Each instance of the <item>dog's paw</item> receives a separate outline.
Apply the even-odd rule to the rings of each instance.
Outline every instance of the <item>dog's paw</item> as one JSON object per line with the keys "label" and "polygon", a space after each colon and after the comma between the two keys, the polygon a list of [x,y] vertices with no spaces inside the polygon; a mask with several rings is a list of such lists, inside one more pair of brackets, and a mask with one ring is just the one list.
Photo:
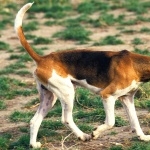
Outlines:
{"label": "dog's paw", "polygon": [[92,135],[91,135],[93,139],[97,139],[99,137],[100,133],[96,130],[92,132]]}
{"label": "dog's paw", "polygon": [[90,141],[92,137],[90,137],[92,136],[84,133],[82,136],[78,137],[79,140],[86,141]]}
{"label": "dog's paw", "polygon": [[142,135],[138,137],[140,138],[138,139],[145,141],[150,141],[150,135]]}
{"label": "dog's paw", "polygon": [[39,142],[35,142],[37,143],[32,143],[31,142],[30,147],[35,148],[40,148],[41,147],[41,143]]}

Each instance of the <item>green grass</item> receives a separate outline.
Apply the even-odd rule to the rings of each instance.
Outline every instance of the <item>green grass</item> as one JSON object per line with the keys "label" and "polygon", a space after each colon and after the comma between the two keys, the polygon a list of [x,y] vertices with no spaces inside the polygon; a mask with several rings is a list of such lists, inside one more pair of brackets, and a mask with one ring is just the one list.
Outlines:
{"label": "green grass", "polygon": [[[19,48],[19,53],[21,54],[11,54],[9,58],[9,60],[15,60],[17,61],[7,66],[3,69],[0,70],[0,75],[4,75],[12,73],[13,74],[17,74],[23,76],[30,75],[31,77],[31,73],[25,69],[27,68],[26,66],[26,62],[32,61],[31,57],[29,55],[25,50],[25,49],[21,47],[21,49],[19,46],[18,50]],[[39,55],[43,55],[43,51],[47,49],[47,48],[44,47],[39,49],[40,48],[37,48],[33,47],[33,48]],[[45,42],[45,41],[50,43],[51,41],[52,40],[43,39],[39,42],[43,43],[41,42]],[[35,42],[38,42],[38,40],[35,40]]]}
{"label": "green grass", "polygon": [[123,44],[123,41],[119,39],[115,36],[108,36],[106,37],[101,40],[99,41],[101,42],[97,42],[93,44],[96,46],[103,45],[116,45]]}
{"label": "green grass", "polygon": [[25,64],[23,63],[15,62],[17,63],[11,64],[9,65],[4,68],[5,69],[0,70],[0,75],[10,74],[10,73],[14,74],[19,71],[17,70],[19,69],[26,68]]}
{"label": "green grass", "polygon": [[42,128],[46,128],[50,130],[59,130],[63,128],[64,126],[61,122],[60,120],[54,121],[48,120],[44,120],[41,125]]}
{"label": "green grass", "polygon": [[90,33],[91,32],[87,30],[83,27],[79,25],[78,26],[74,25],[70,26],[68,26],[65,30],[58,32],[53,35],[53,37],[57,37],[64,40],[71,40],[76,41],[82,44],[83,43],[84,43],[90,40],[89,37]]}
{"label": "green grass", "polygon": [[38,93],[37,92],[36,89],[30,86],[27,87],[30,87],[30,89],[24,89],[24,88],[28,86],[25,83],[24,83],[18,80],[9,78],[7,77],[1,76],[0,79],[0,99],[12,99],[17,96],[20,95],[24,96],[28,96],[34,94]]}
{"label": "green grass", "polygon": [[12,142],[9,147],[9,149],[16,149],[17,147],[17,150],[24,150],[29,149],[29,135],[23,134],[25,135],[20,136],[20,138],[16,141]]}
{"label": "green grass", "polygon": [[150,56],[150,51],[146,49],[142,50],[142,49],[135,48],[134,51],[135,52],[143,55],[147,55]]}
{"label": "green grass", "polygon": [[50,141],[55,141],[55,137],[57,140],[61,140],[61,136],[60,135],[57,131],[51,130],[47,128],[43,128],[39,130],[38,137],[39,138],[47,137],[50,138]]}
{"label": "green grass", "polygon": [[142,28],[141,28],[140,32],[143,33],[148,33],[149,35],[150,31],[150,28],[144,27]]}
{"label": "green grass", "polygon": [[25,104],[25,108],[29,108],[33,106],[34,105],[38,104],[40,102],[38,98],[37,98],[35,99],[34,99],[31,101]]}
{"label": "green grass", "polygon": [[[2,150],[7,150],[9,146],[9,144],[8,146],[9,140],[3,137],[0,137],[0,149]],[[1,149],[1,148],[2,148],[3,149]]]}
{"label": "green grass", "polygon": [[33,113],[29,112],[24,112],[17,111],[13,112],[10,116],[10,120],[14,122],[29,122],[31,119],[33,115]]}
{"label": "green grass", "polygon": [[77,107],[92,108],[103,108],[103,105],[101,100],[100,97],[94,94],[88,90],[83,88],[78,88],[76,91],[76,101],[75,105],[79,106]]}
{"label": "green grass", "polygon": [[[28,9],[27,16],[29,23],[24,22],[23,27],[27,38],[32,44],[33,48],[38,54],[43,55],[45,50],[47,49],[47,44],[54,44],[51,42],[57,38],[65,41],[68,40],[72,40],[71,43],[92,45],[92,34],[90,31],[94,31],[101,35],[101,31],[109,34],[110,36],[106,36],[95,43],[96,46],[126,44],[126,40],[122,41],[122,36],[133,36],[130,42],[135,48],[134,52],[150,56],[149,48],[144,46],[146,43],[144,38],[139,37],[138,34],[145,35],[150,33],[148,25],[150,21],[149,12],[149,7],[150,5],[148,1],[137,0],[127,0],[123,1],[117,0],[110,1],[88,0],[83,0],[76,6],[72,5],[69,0],[41,0],[43,1],[35,0],[35,2],[31,9]],[[0,48],[1,52],[5,51],[11,55],[7,60],[11,62],[4,68],[1,68],[0,73],[0,111],[5,111],[13,104],[11,100],[17,100],[18,97],[23,99],[23,100],[30,96],[37,97],[32,99],[27,103],[23,105],[21,111],[12,111],[9,117],[10,121],[15,123],[24,122],[27,124],[33,116],[36,108],[39,103],[38,93],[34,84],[23,82],[27,77],[32,78],[32,75],[27,66],[34,62],[22,47],[14,47],[15,43],[11,44],[14,36],[11,31],[7,41],[0,41]],[[94,127],[104,123],[105,118],[105,114],[102,101],[100,97],[83,88],[77,88],[74,104],[73,116],[75,122],[80,129],[87,133],[91,133],[94,129]],[[62,139],[70,133],[70,129],[66,128],[61,122],[61,116],[62,110],[60,102],[58,101],[45,118],[39,130],[38,139],[43,145],[42,150],[46,150],[51,148],[51,144],[55,146],[56,145],[61,144]],[[0,149],[5,150],[9,149],[16,150],[25,150],[29,149],[29,126],[25,125],[18,128],[12,128],[4,133],[2,132],[0,136]],[[9,1],[5,1],[5,7],[1,5],[0,13],[1,19],[0,24],[1,36],[3,39],[3,32],[5,35],[5,30],[13,28],[13,22],[17,11],[21,4],[16,5],[16,4]],[[114,150],[132,150],[130,149],[139,150],[150,150],[149,143],[139,141],[136,137],[128,141],[120,139],[120,142],[123,146],[112,145],[108,140],[108,145],[106,144],[107,149]],[[135,97],[135,104],[137,109],[143,109],[150,110],[150,87],[149,82],[145,84],[141,85]],[[51,38],[46,38],[41,35],[35,36],[32,32],[37,30],[43,26],[63,26],[65,29],[57,33]],[[129,126],[129,123],[121,116],[117,115],[115,118],[115,127]],[[77,144],[80,146],[80,142],[78,142],[76,136],[72,135],[67,138],[64,144],[72,145]],[[150,118],[140,116],[141,127],[142,126],[150,127]],[[120,101],[116,101],[115,108],[119,110],[123,108]],[[114,129],[109,132],[107,136],[117,136],[118,133]],[[116,29],[116,36],[112,36],[111,28]],[[43,15],[44,23],[39,21],[40,15]],[[20,76],[21,81],[13,78]],[[142,27],[141,29],[132,25],[138,25]],[[139,45],[143,47],[143,49],[139,49]],[[133,20],[129,17],[133,15]],[[12,78],[9,77],[15,75],[17,75]],[[147,135],[150,131],[146,131]]]}
{"label": "green grass", "polygon": [[121,31],[121,33],[130,34],[134,34],[138,31],[130,29],[129,29],[125,29]]}
{"label": "green grass", "polygon": [[118,127],[124,126],[128,125],[127,121],[126,121],[120,117],[118,116],[116,116],[115,119],[115,126]]}
{"label": "green grass", "polygon": [[137,14],[141,14],[146,13],[149,6],[149,3],[147,2],[142,2],[139,0],[136,1],[132,0],[127,0],[125,3],[125,8],[129,11],[133,12]]}
{"label": "green grass", "polygon": [[132,40],[132,44],[136,45],[143,44],[142,40],[139,38],[135,38]]}
{"label": "green grass", "polygon": [[76,113],[74,118],[78,121],[80,122],[81,120],[86,123],[95,122],[99,121],[104,122],[105,118],[105,114],[104,110],[99,108],[99,109],[94,110],[90,111],[87,112],[87,110],[83,110]]}
{"label": "green grass", "polygon": [[118,17],[114,17],[114,15],[113,14],[109,14],[104,12],[105,13],[103,13],[96,19],[91,20],[89,21],[93,26],[94,27],[104,27],[111,26],[115,24],[122,23],[122,19],[123,21],[125,17],[124,15],[119,15]]}
{"label": "green grass", "polygon": [[0,28],[1,30],[6,28],[6,26],[13,25],[13,21],[11,20],[14,18],[6,17],[0,22]]}
{"label": "green grass", "polygon": [[122,146],[113,146],[108,150],[123,150]]}
{"label": "green grass", "polygon": [[110,9],[110,8],[109,4],[104,2],[100,2],[96,0],[89,0],[91,1],[87,1],[80,3],[77,9],[78,12],[81,13],[87,14],[91,14],[97,11],[106,11]]}
{"label": "green grass", "polygon": [[9,44],[2,41],[0,41],[0,50],[9,50],[10,46]]}
{"label": "green grass", "polygon": [[60,103],[59,105],[55,104],[56,105],[58,106],[56,107],[55,107],[50,111],[49,112],[46,117],[61,117],[62,109]]}
{"label": "green grass", "polygon": [[23,30],[26,31],[32,31],[37,30],[39,26],[39,22],[35,21],[32,21],[28,23],[23,25]]}
{"label": "green grass", "polygon": [[136,107],[143,108],[149,110],[150,108],[150,91],[149,93],[150,89],[149,86],[150,88],[150,83],[148,82],[149,83],[145,83],[141,85],[135,96],[135,103]]}
{"label": "green grass", "polygon": [[2,110],[6,108],[6,105],[4,101],[0,100],[0,110]]}
{"label": "green grass", "polygon": [[45,17],[48,18],[52,18],[59,19],[64,18],[67,14],[68,11],[72,10],[71,6],[66,5],[62,5],[54,4],[56,5],[52,5],[49,10],[49,11],[45,13]]}
{"label": "green grass", "polygon": [[133,143],[131,147],[127,149],[130,150],[149,150],[150,148],[150,144],[148,143],[142,142],[138,143],[140,142],[137,142]]}
{"label": "green grass", "polygon": [[44,44],[48,44],[52,43],[52,40],[48,38],[41,37],[37,37],[33,39],[33,43],[36,45],[41,44],[39,45]]}
{"label": "green grass", "polygon": [[83,124],[79,124],[78,127],[84,132],[91,133],[94,129],[94,127],[90,125]]}
{"label": "green grass", "polygon": [[44,25],[49,26],[57,25],[58,24],[57,21],[46,21],[44,24]]}

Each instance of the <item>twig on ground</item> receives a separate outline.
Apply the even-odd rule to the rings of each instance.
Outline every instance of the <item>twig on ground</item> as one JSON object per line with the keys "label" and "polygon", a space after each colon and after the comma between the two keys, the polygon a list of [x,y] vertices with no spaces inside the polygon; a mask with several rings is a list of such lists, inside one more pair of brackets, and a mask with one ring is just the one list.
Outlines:
{"label": "twig on ground", "polygon": [[[74,133],[72,132],[63,139],[62,140],[61,144],[62,146],[62,150],[66,150],[67,148],[64,143],[67,138],[72,134]],[[64,147],[65,147],[65,148],[64,149]]]}

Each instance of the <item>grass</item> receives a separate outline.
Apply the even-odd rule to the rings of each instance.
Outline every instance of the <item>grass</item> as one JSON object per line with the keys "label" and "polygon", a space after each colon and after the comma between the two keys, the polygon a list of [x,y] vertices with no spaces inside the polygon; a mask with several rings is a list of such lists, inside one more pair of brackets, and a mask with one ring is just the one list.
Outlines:
{"label": "grass", "polygon": [[146,55],[150,56],[150,54],[149,50],[145,49],[144,50],[136,48],[135,47],[134,52],[144,55]]}
{"label": "grass", "polygon": [[48,44],[52,43],[52,40],[47,38],[41,37],[37,37],[33,39],[33,43],[36,45],[41,44]]}
{"label": "grass", "polygon": [[61,5],[55,4],[51,6],[48,12],[45,13],[45,17],[48,18],[60,19],[65,17],[67,15],[68,11],[69,11],[73,8],[71,6],[67,5]]}
{"label": "grass", "polygon": [[[150,31],[148,24],[150,22],[149,11],[149,2],[138,0],[130,0],[122,1],[116,0],[110,1],[88,0],[81,1],[78,5],[71,4],[69,0],[53,1],[55,0],[35,0],[34,4],[27,14],[28,23],[24,23],[23,26],[27,39],[34,45],[33,48],[38,54],[43,55],[48,44],[54,44],[53,41],[56,40],[71,41],[71,43],[84,44],[88,46],[93,43],[97,46],[104,47],[102,46],[128,44],[120,39],[125,35],[127,40],[130,35],[133,40],[129,42],[132,46],[136,46],[134,52],[150,56],[149,48],[145,46],[146,42],[145,38],[142,38],[137,35],[148,35]],[[16,43],[11,43],[14,37],[10,31],[6,41],[2,40],[0,42],[0,49],[2,54],[4,52],[11,55],[7,60],[11,62],[5,67],[0,69],[0,111],[5,112],[10,107],[9,104],[13,105],[11,100],[26,99],[28,96],[31,100],[22,106],[20,110],[13,111],[7,119],[13,123],[17,123],[21,122],[27,124],[33,116],[35,112],[35,106],[39,105],[39,100],[36,88],[34,84],[26,82],[26,77],[33,78],[29,67],[32,62],[30,57],[22,47],[15,47]],[[91,133],[94,129],[94,127],[104,123],[105,118],[105,114],[102,101],[100,97],[83,88],[77,88],[76,97],[74,103],[74,108],[73,112],[74,120],[81,130],[87,133]],[[51,148],[51,144],[54,146],[59,144],[60,146],[62,141],[71,131],[61,123],[61,115],[62,111],[60,102],[58,101],[52,110],[48,114],[42,123],[38,135],[38,140],[43,144],[42,150],[46,150]],[[11,128],[5,132],[1,132],[0,141],[0,150],[14,149],[19,150],[25,150],[30,149],[28,145],[29,143],[29,126],[24,126],[15,128]],[[13,21],[16,13],[21,4],[13,3],[9,1],[2,1],[6,3],[1,7],[0,12],[1,19],[0,24],[1,36],[3,40],[3,34],[8,29],[13,28]],[[132,150],[130,149],[138,150],[142,149],[146,150],[150,149],[150,144],[133,138],[129,141],[119,139],[123,146],[112,145],[107,141],[106,147],[111,150]],[[137,109],[143,109],[150,110],[150,87],[149,82],[145,84],[141,85],[135,97],[135,104]],[[46,38],[41,35],[35,36],[32,31],[37,32],[42,26],[63,26],[64,29],[57,33],[51,38]],[[94,43],[91,36],[96,31],[99,35],[102,31],[110,35],[112,35],[111,28],[116,29],[116,36],[105,36],[97,42]],[[115,119],[115,127],[129,126],[129,123],[122,116],[117,115]],[[76,136],[72,135],[67,138],[64,144],[68,146],[78,144],[77,147],[84,143],[78,142]],[[150,118],[141,116],[140,117],[141,126],[150,126]],[[115,106],[118,111],[123,108],[119,100],[117,101]],[[110,130],[110,136],[117,136],[118,133],[114,130]],[[44,23],[38,19],[45,19]],[[135,25],[138,25],[142,28],[136,28]],[[19,79],[15,79],[14,73]],[[42,13],[43,18],[39,18]],[[142,45],[143,49],[138,48]],[[89,31],[94,31],[93,33]]]}
{"label": "grass", "polygon": [[143,43],[140,38],[135,38],[132,40],[132,44],[136,45],[143,44]]}
{"label": "grass", "polygon": [[150,28],[144,27],[142,28],[141,28],[140,32],[143,33],[148,33],[149,35],[150,31]]}
{"label": "grass", "polygon": [[18,80],[12,79],[7,77],[1,76],[0,79],[0,97],[1,101],[3,99],[12,99],[16,96],[19,95],[28,96],[34,93],[36,93],[38,92],[34,89],[36,88],[28,89],[23,89],[23,87],[26,87],[26,84],[22,82],[21,82]]}
{"label": "grass", "polygon": [[2,41],[0,41],[0,50],[9,50],[10,46],[10,45]]}
{"label": "grass", "polygon": [[99,41],[101,42],[97,42],[93,44],[96,46],[103,45],[116,45],[123,44],[123,41],[119,39],[115,36],[108,36],[106,37],[101,40]]}
{"label": "grass", "polygon": [[116,116],[115,119],[115,126],[118,127],[124,126],[128,125],[127,121],[126,121],[122,118],[118,116]]}
{"label": "grass", "polygon": [[136,1],[132,0],[127,0],[125,4],[125,9],[126,7],[127,11],[129,11],[133,12],[137,14],[142,14],[147,12],[148,11],[148,7],[150,6],[148,2],[143,2],[139,0]]}
{"label": "grass", "polygon": [[29,112],[22,112],[17,111],[13,112],[10,116],[10,120],[14,122],[29,122],[30,121],[32,116],[33,116],[33,113]]}
{"label": "grass", "polygon": [[40,102],[38,98],[34,99],[33,99],[29,102],[25,104],[25,108],[29,108],[33,106],[34,105],[38,104]]}
{"label": "grass", "polygon": [[[7,66],[3,69],[0,70],[0,75],[11,74],[9,73],[21,75],[21,76],[30,75],[31,77],[31,73],[25,69],[27,68],[26,66],[26,62],[32,61],[31,57],[29,56],[27,52],[25,52],[24,48],[21,47],[21,49],[19,46],[18,50],[19,48],[19,52],[22,54],[11,54],[9,58],[9,60],[16,60],[15,62]],[[33,48],[39,55],[43,55],[43,51],[47,49],[45,48],[39,48],[41,49],[37,48],[33,47]],[[43,39],[39,40],[39,42],[43,43],[45,42],[49,42],[49,43],[52,41],[47,39],[43,38],[45,39],[41,38]],[[35,42],[38,42],[38,40],[35,40]]]}
{"label": "grass", "polygon": [[63,128],[64,126],[61,122],[60,120],[55,121],[47,120],[45,122],[45,119],[42,123],[41,127],[44,128],[46,128],[52,130],[59,130]]}
{"label": "grass", "polygon": [[6,105],[4,101],[0,100],[0,110],[4,110],[6,107]]}
{"label": "grass", "polygon": [[17,147],[17,150],[22,150],[29,149],[29,143],[28,145],[29,141],[29,136],[25,134],[23,135],[16,141],[11,143],[9,147],[9,149],[16,149]]}
{"label": "grass", "polygon": [[150,144],[148,143],[142,143],[144,142],[138,143],[140,142],[136,142],[127,150],[143,150],[141,149],[145,150],[149,150],[150,148]]}
{"label": "grass", "polygon": [[122,146],[113,146],[108,150],[123,150]]}
{"label": "grass", "polygon": [[4,150],[6,150],[8,147],[9,140],[3,137],[0,137],[0,147]]}
{"label": "grass", "polygon": [[80,3],[77,9],[77,10],[79,13],[90,14],[95,12],[98,11],[104,10],[105,11],[109,10],[110,7],[108,3],[102,2],[100,2],[96,0],[95,1],[93,0],[89,0],[91,1],[87,1]]}
{"label": "grass", "polygon": [[90,23],[94,26],[92,27],[104,27],[111,26],[118,23],[122,23],[122,19],[123,21],[125,16],[124,15],[120,15],[116,17],[115,18],[113,14],[109,14],[104,12],[104,13],[101,14],[98,18],[94,20],[95,19],[91,20],[90,19]]}
{"label": "grass", "polygon": [[83,44],[81,43],[86,43],[84,42],[91,40],[89,39],[90,31],[87,30],[83,27],[79,25],[78,26],[74,25],[66,27],[66,29],[62,31],[58,32],[53,35],[53,37],[57,37],[64,40],[69,40],[78,41],[76,42]]}
{"label": "grass", "polygon": [[33,31],[38,29],[39,23],[36,21],[32,21],[24,25],[23,26],[23,30],[26,31]]}

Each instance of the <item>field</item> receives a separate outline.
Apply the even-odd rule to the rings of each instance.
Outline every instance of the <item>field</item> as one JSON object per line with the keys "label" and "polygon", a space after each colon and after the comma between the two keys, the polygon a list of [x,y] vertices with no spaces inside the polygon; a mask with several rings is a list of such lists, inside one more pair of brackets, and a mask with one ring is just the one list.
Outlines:
{"label": "field", "polygon": [[[35,51],[41,55],[47,54],[54,51],[59,51],[64,49],[83,48],[90,48],[100,50],[110,50],[117,51],[125,49],[146,55],[150,55],[150,0],[110,0],[108,1],[102,0],[35,0],[34,4],[24,17],[23,26],[24,31],[29,43],[31,44]],[[21,46],[14,30],[14,21],[17,11],[26,3],[31,1],[0,0],[0,87],[0,150],[29,150],[29,122],[39,105],[39,100],[35,82],[32,75],[36,64],[33,61]],[[79,140],[72,134],[70,130],[61,123],[61,107],[58,100],[56,104],[48,114],[42,123],[38,135],[38,139],[42,144],[41,150],[116,150],[150,150],[150,142],[142,142],[137,138],[135,133],[131,133],[129,122],[120,102],[117,100],[115,107],[116,123],[114,128],[104,133],[96,140],[92,140],[88,142],[83,142]],[[76,91],[75,103],[73,112],[74,120],[81,130],[87,133],[92,133],[93,129],[104,122],[105,115],[101,99],[98,95],[96,95],[85,89],[78,87]],[[140,86],[135,98],[135,103],[138,117],[142,128],[145,134],[150,134],[150,83],[145,83]]]}

